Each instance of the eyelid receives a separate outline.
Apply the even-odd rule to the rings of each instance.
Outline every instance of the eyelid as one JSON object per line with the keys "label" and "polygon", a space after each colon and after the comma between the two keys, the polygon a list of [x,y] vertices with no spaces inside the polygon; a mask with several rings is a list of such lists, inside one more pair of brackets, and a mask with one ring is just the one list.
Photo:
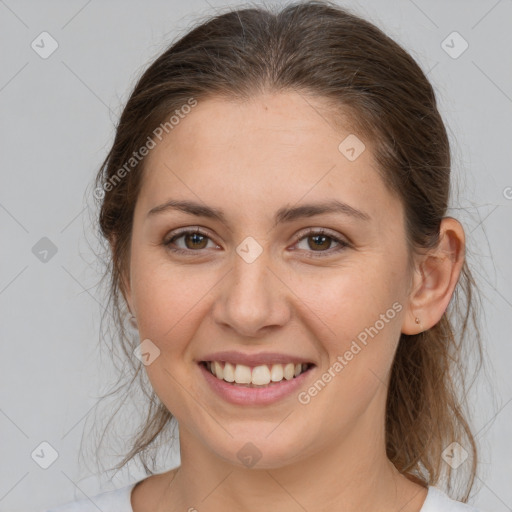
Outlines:
{"label": "eyelid", "polygon": [[294,239],[295,243],[299,241],[303,238],[308,235],[325,235],[335,240],[349,244],[348,240],[345,240],[346,237],[344,237],[336,232],[327,228],[319,227],[310,227],[305,229],[294,235]]}

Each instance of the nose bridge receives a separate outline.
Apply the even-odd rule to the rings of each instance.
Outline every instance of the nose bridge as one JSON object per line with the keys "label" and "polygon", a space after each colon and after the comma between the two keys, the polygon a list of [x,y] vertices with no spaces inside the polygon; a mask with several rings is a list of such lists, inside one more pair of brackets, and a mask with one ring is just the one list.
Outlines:
{"label": "nose bridge", "polygon": [[272,267],[271,254],[269,248],[252,237],[246,237],[236,248],[236,252],[233,256],[233,267],[226,280],[216,310],[216,320],[221,323],[230,325],[233,329],[244,335],[253,336],[266,326],[282,325],[287,320],[287,309],[279,282],[269,267]]}

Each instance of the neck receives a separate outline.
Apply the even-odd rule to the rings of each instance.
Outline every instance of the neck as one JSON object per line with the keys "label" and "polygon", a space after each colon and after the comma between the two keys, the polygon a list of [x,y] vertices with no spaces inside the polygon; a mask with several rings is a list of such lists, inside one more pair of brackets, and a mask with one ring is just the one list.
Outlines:
{"label": "neck", "polygon": [[386,456],[384,439],[374,433],[384,431],[371,425],[365,430],[359,423],[350,433],[346,432],[332,445],[292,464],[268,469],[242,468],[218,457],[206,448],[188,430],[180,428],[181,466],[170,475],[169,484],[161,502],[166,512],[181,510],[198,510],[205,512],[240,509],[249,512],[277,509],[281,512],[311,511],[320,509],[324,512],[368,512],[378,510],[382,512],[419,512],[425,499],[427,491],[424,487],[400,474]]}

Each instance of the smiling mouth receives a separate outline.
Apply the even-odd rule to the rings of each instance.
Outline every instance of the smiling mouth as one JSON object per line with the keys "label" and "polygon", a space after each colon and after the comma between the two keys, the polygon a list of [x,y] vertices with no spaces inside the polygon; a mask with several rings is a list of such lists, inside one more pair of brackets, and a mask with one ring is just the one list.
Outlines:
{"label": "smiling mouth", "polygon": [[252,367],[240,364],[234,364],[222,361],[202,361],[199,363],[203,366],[213,375],[218,379],[236,386],[247,387],[266,387],[278,384],[282,382],[291,380],[305,373],[315,366],[313,363],[296,363],[261,365]]}

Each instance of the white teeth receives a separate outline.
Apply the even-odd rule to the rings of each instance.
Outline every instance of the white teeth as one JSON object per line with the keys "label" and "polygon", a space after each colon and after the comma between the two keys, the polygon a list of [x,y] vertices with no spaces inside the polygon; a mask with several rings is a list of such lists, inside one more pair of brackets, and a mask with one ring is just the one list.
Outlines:
{"label": "white teeth", "polygon": [[250,384],[251,382],[251,371],[250,367],[243,365],[236,364],[234,375],[235,381],[236,383],[243,384]]}
{"label": "white teeth", "polygon": [[228,362],[224,363],[218,361],[206,362],[207,367],[211,373],[221,380],[232,383],[249,385],[262,386],[268,385],[272,382],[281,382],[283,379],[290,380],[298,376],[309,367],[307,364],[294,363],[282,364],[274,364],[269,367],[268,365],[260,365],[252,368],[248,366],[240,364],[234,365]]}
{"label": "white teeth", "polygon": [[295,365],[293,363],[289,363],[284,366],[284,378],[287,380],[291,380],[294,376]]}
{"label": "white teeth", "polygon": [[230,363],[226,362],[224,366],[223,373],[223,380],[227,381],[228,382],[234,382],[235,380],[235,370],[234,366]]}
{"label": "white teeth", "polygon": [[218,362],[217,361],[213,362],[214,373],[219,379],[223,379],[224,374],[222,365]]}
{"label": "white teeth", "polygon": [[265,385],[269,384],[271,380],[271,376],[269,368],[265,365],[261,365],[263,366],[258,366],[253,368],[252,372],[252,376],[251,383],[258,385]]}
{"label": "white teeth", "polygon": [[278,382],[282,380],[284,375],[283,370],[283,366],[280,364],[274,364],[276,365],[272,365],[271,374],[271,380],[274,382]]}

